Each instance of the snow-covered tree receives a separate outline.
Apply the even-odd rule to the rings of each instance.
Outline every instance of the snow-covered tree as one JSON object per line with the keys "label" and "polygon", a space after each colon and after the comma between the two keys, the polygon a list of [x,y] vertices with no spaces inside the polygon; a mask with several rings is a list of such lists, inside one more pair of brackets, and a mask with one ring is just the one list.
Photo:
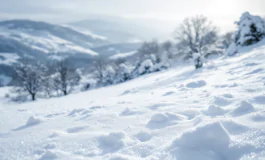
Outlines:
{"label": "snow-covered tree", "polygon": [[155,40],[154,40],[150,42],[144,42],[138,50],[139,54],[140,52],[141,61],[143,61],[147,59],[151,59],[153,62],[154,63],[160,63],[161,61],[161,56],[160,47],[159,43]]}
{"label": "snow-covered tree", "polygon": [[59,62],[58,62],[55,67],[56,72],[54,76],[54,85],[65,95],[66,95],[72,90],[74,86],[78,85],[79,81],[80,81],[80,77],[75,68],[72,68],[68,61],[67,60],[63,60]]}
{"label": "snow-covered tree", "polygon": [[15,78],[16,83],[15,86],[14,91],[19,94],[24,92],[28,93],[33,101],[36,99],[36,95],[42,90],[42,84],[44,80],[43,78],[44,76],[45,67],[41,64],[37,62],[33,62],[32,60],[27,59],[23,59],[18,65],[15,69],[16,73]]}
{"label": "snow-covered tree", "polygon": [[114,69],[110,64],[109,66],[107,66],[105,70],[103,72],[103,76],[102,85],[110,85],[114,83],[115,81],[116,73]]}
{"label": "snow-covered tree", "polygon": [[202,54],[196,53],[194,53],[193,56],[194,64],[196,69],[198,69],[202,67],[203,65],[203,59],[201,55]]}
{"label": "snow-covered tree", "polygon": [[153,70],[153,66],[154,66],[152,61],[149,59],[146,60],[142,62],[137,70],[139,75],[141,75],[152,72]]}
{"label": "snow-covered tree", "polygon": [[99,56],[97,57],[96,58],[94,62],[94,65],[96,77],[97,78],[99,83],[102,83],[103,81],[104,76],[104,72],[106,69],[107,63],[106,59],[102,58],[104,57]]}
{"label": "snow-covered tree", "polygon": [[221,38],[221,42],[222,41],[223,48],[227,49],[229,46],[233,41],[233,32],[229,32],[225,33]]}
{"label": "snow-covered tree", "polygon": [[259,16],[254,16],[249,13],[250,12],[247,12],[243,13],[240,19],[241,20],[235,23],[238,25],[238,30],[235,35],[235,41],[237,45],[247,46],[259,42],[265,35],[265,23],[263,19]]}
{"label": "snow-covered tree", "polygon": [[174,51],[174,46],[173,42],[169,41],[164,41],[166,42],[162,43],[162,47],[161,47],[164,52],[164,56],[165,56],[169,59],[173,59]]}
{"label": "snow-covered tree", "polygon": [[206,55],[211,53],[212,52],[216,49],[216,43],[218,39],[217,30],[217,28],[206,18],[208,17],[200,16],[196,16],[191,18],[186,18],[182,23],[176,30],[175,33],[176,33],[175,37],[178,42],[177,46],[179,50],[180,50],[190,58],[193,57],[193,53],[198,53],[202,56],[206,56]]}
{"label": "snow-covered tree", "polygon": [[120,64],[117,68],[116,75],[117,76],[116,79],[117,83],[124,82],[131,79],[132,77],[131,73],[132,71],[131,67],[130,67],[124,63]]}
{"label": "snow-covered tree", "polygon": [[247,46],[257,43],[265,37],[265,21],[260,16],[256,16],[252,15],[248,12],[244,12],[246,13],[243,13],[239,21],[237,22],[236,23],[238,30],[234,33],[233,42],[229,47],[227,50],[227,54],[229,55],[233,55],[237,52],[240,47]]}

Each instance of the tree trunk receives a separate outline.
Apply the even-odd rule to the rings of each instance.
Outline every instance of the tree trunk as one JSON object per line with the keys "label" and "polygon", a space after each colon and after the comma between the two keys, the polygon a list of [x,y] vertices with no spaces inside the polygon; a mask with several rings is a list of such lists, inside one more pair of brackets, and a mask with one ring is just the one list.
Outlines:
{"label": "tree trunk", "polygon": [[63,91],[64,95],[67,95],[67,91]]}
{"label": "tree trunk", "polygon": [[35,101],[35,94],[31,94],[32,98],[32,101]]}

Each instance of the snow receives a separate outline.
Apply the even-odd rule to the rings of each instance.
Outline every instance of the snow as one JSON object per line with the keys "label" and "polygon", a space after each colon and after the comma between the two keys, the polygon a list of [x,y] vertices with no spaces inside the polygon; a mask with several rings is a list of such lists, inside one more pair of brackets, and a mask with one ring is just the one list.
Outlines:
{"label": "snow", "polygon": [[150,59],[146,59],[148,60],[143,61],[138,69],[138,74],[141,74],[139,75],[143,74],[148,73],[153,71],[153,68],[154,66],[151,60]]}
{"label": "snow", "polygon": [[130,51],[132,52],[123,53],[119,53],[112,56],[108,58],[111,60],[113,60],[124,59],[130,57],[136,54],[138,52],[134,51]]}
{"label": "snow", "polygon": [[228,48],[226,52],[228,56],[232,56],[238,53],[242,52],[242,50],[246,50],[246,46],[252,45],[257,43],[263,40],[265,36],[265,21],[259,16],[252,15],[248,12],[244,12],[246,13],[243,13],[238,22],[236,22],[237,26],[237,30],[234,34],[233,37],[233,41]]}
{"label": "snow", "polygon": [[265,100],[264,70],[265,46],[260,44],[232,57],[222,57],[212,60],[210,65],[215,67],[206,67],[210,64],[205,63],[203,68],[195,70],[193,64],[185,64],[171,68],[167,70],[144,75],[132,80],[119,84],[78,93],[74,93],[64,97],[45,99],[38,99],[34,102],[27,102],[19,103],[9,101],[5,96],[11,88],[4,87],[0,89],[0,160],[7,160],[19,159],[28,160],[36,159],[81,160],[91,159],[96,160],[173,160],[179,159],[184,160],[196,159],[200,160],[211,159],[209,160],[264,159],[265,153],[265,112],[264,108]]}
{"label": "snow", "polygon": [[12,65],[13,63],[17,63],[17,61],[19,58],[19,56],[13,53],[0,53],[0,64],[8,65]]}
{"label": "snow", "polygon": [[[93,45],[88,44],[87,48],[83,46],[59,37],[50,33],[47,31],[39,29],[39,30],[20,28],[12,29],[3,25],[1,26],[0,27],[0,35],[8,38],[16,40],[29,47],[40,51],[44,53],[60,53],[58,54],[65,53],[78,53],[78,52],[87,54],[93,56],[95,56],[99,54],[89,49],[88,46],[93,48]],[[3,54],[1,53],[0,53],[1,56]],[[93,38],[97,39],[96,37]]]}
{"label": "snow", "polygon": [[36,125],[42,122],[42,119],[37,117],[31,116],[28,120],[26,124],[26,126],[29,126]]}

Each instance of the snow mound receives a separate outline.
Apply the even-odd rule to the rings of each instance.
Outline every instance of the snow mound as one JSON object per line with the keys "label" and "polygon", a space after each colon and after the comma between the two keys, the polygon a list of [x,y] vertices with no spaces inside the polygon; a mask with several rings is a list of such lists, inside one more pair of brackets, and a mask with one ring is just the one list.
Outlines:
{"label": "snow mound", "polygon": [[142,131],[138,133],[134,136],[140,141],[143,142],[149,141],[152,137],[152,135],[151,135],[147,132]]}
{"label": "snow mound", "polygon": [[254,109],[253,105],[246,101],[241,101],[241,103],[236,107],[238,108],[236,108],[232,111],[231,112],[232,115],[235,116],[239,116],[250,113],[254,111]]}
{"label": "snow mound", "polygon": [[39,118],[40,117],[31,116],[28,120],[26,124],[26,126],[30,126],[39,124],[39,123],[43,122],[43,119]]}
{"label": "snow mound", "polygon": [[[173,141],[173,142],[170,148],[174,149],[171,152],[176,158],[177,159],[217,159],[218,155],[220,159],[221,159],[225,157],[227,152],[226,151],[228,150],[230,141],[230,137],[227,131],[223,126],[222,124],[218,122],[214,122],[214,123],[204,125],[204,126],[197,127],[196,129],[186,132],[183,133],[180,137]],[[196,154],[196,158],[195,157]]]}
{"label": "snow mound", "polygon": [[124,147],[125,145],[125,140],[124,142],[125,137],[126,137],[124,132],[112,132],[107,135],[103,135],[98,138],[99,146],[99,148],[101,148],[103,152],[104,153],[113,152],[119,149]]}
{"label": "snow mound", "polygon": [[151,129],[157,129],[172,125],[176,124],[179,121],[186,120],[184,119],[188,118],[182,115],[166,112],[167,113],[159,113],[155,114],[152,116],[150,121],[148,122],[147,127]]}
{"label": "snow mound", "polygon": [[205,86],[207,84],[204,80],[201,80],[197,81],[191,82],[185,85],[187,86],[185,87],[190,88],[199,88]]}
{"label": "snow mound", "polygon": [[227,111],[222,108],[215,105],[211,105],[205,110],[203,110],[203,113],[206,115],[215,117],[214,116],[222,115],[226,113]]}

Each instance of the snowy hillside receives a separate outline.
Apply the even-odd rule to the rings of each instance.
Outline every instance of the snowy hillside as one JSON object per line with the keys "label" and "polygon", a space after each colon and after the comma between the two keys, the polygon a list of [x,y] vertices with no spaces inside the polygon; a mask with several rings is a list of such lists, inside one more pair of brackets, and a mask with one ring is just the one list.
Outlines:
{"label": "snowy hillside", "polygon": [[0,160],[6,160],[20,159],[27,160],[37,159],[44,160],[58,159],[65,160],[89,159],[98,160],[212,160],[242,160],[251,159],[255,160],[264,159],[265,155],[265,112],[264,108],[265,102],[264,86],[265,76],[264,64],[265,54],[265,45],[256,45],[254,50],[250,48],[245,52],[233,57],[216,59],[210,62],[203,68],[195,71],[193,66],[179,66],[166,71],[147,75],[122,84],[74,94],[64,97],[20,104],[9,102],[3,97],[9,88],[1,88],[0,93]]}
{"label": "snowy hillside", "polygon": [[[29,52],[24,49],[27,48],[31,52],[52,53],[82,53],[91,56],[98,55],[93,51],[89,48],[96,47],[102,45],[108,44],[109,42],[102,38],[94,35],[85,34],[73,29],[67,27],[45,23],[46,22],[41,22],[25,20],[13,20],[9,21],[0,21],[0,52],[7,52],[16,53],[20,55],[24,52]],[[18,47],[14,47],[15,44]]]}

